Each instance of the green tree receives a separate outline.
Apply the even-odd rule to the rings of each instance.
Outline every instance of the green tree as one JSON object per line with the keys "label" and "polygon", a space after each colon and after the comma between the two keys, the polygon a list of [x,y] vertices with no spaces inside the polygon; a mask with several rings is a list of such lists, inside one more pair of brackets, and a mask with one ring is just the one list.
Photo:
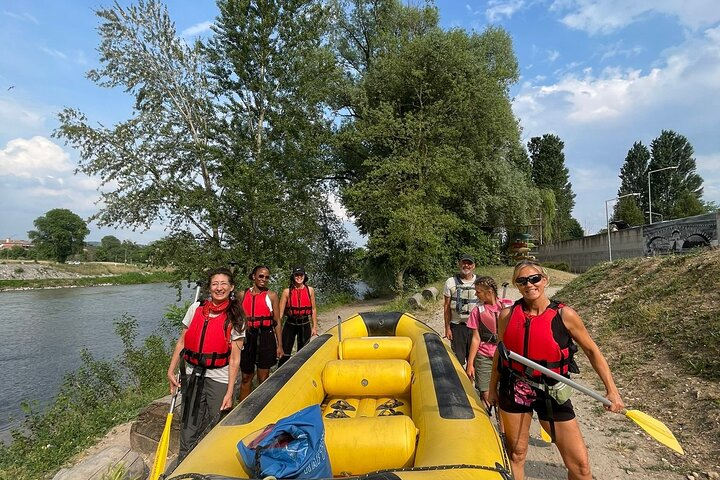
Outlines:
{"label": "green tree", "polygon": [[36,229],[27,233],[40,254],[52,258],[61,263],[65,262],[69,256],[81,252],[84,245],[84,239],[89,233],[86,223],[82,218],[67,209],[54,209],[49,211],[44,215],[35,219],[34,224]]}
{"label": "green tree", "polygon": [[627,154],[620,172],[621,185],[617,193],[618,197],[631,193],[638,193],[639,197],[626,197],[617,202],[614,208],[613,219],[626,221],[630,225],[641,225],[645,223],[645,216],[644,212],[648,211],[647,184],[647,175],[650,158],[650,150],[641,142],[635,142]]}
{"label": "green tree", "polygon": [[553,134],[546,134],[541,137],[532,137],[527,146],[532,167],[532,179],[535,185],[539,188],[551,190],[555,194],[556,212],[552,240],[561,240],[572,238],[579,233],[572,220],[571,212],[575,204],[575,195],[572,190],[572,185],[569,179],[569,171],[565,165],[564,144],[560,138]]}
{"label": "green tree", "polygon": [[407,7],[396,1],[374,2],[355,1],[338,24],[338,53],[348,70],[338,109],[349,112],[339,131],[336,154],[342,174],[341,194],[343,203],[356,220],[360,232],[369,236],[367,258],[378,266],[374,271],[389,270],[394,292],[403,292],[407,278],[423,279],[443,271],[460,250],[483,250],[488,241],[483,228],[514,223],[528,223],[530,212],[524,201],[520,206],[512,200],[531,191],[526,175],[515,165],[520,153],[519,131],[510,107],[508,88],[518,75],[510,37],[501,29],[490,29],[479,35],[458,30],[444,31],[439,28],[437,10],[432,7]]}
{"label": "green tree", "polygon": [[660,135],[651,142],[651,157],[648,167],[650,171],[672,166],[678,166],[678,168],[659,171],[651,174],[652,211],[664,215],[665,220],[706,213],[701,200],[703,190],[702,186],[703,180],[696,172],[696,162],[693,157],[694,149],[685,137],[670,130],[663,130]]}
{"label": "green tree", "polygon": [[283,267],[302,260],[309,268],[328,263],[324,256],[346,241],[346,233],[328,203],[328,179],[333,171],[326,152],[330,123],[323,115],[334,63],[323,36],[326,12],[321,1],[220,1],[220,14],[213,28],[215,33],[206,44],[199,41],[189,44],[179,37],[165,7],[158,0],[139,0],[134,6],[100,9],[100,66],[87,75],[102,88],[122,88],[134,98],[133,116],[111,128],[96,126],[79,111],[67,107],[60,115],[60,126],[55,133],[81,152],[80,171],[103,178],[101,193],[104,207],[94,216],[100,224],[143,229],[161,221],[169,236],[152,250],[151,262],[172,265],[186,278],[194,278],[209,266],[237,260],[243,270],[261,262]]}
{"label": "green tree", "polygon": [[100,244],[96,249],[95,256],[96,261],[106,262],[110,261],[114,262],[121,261],[123,257],[122,253],[121,242],[119,239],[111,235],[102,237]]}
{"label": "green tree", "polygon": [[585,234],[584,230],[580,224],[575,218],[571,217],[569,223],[567,237],[571,239],[576,239],[583,238]]}
{"label": "green tree", "polygon": [[328,201],[332,166],[326,153],[332,123],[327,117],[330,86],[338,81],[340,72],[336,67],[334,57],[325,40],[330,13],[321,1],[315,0],[294,0],[236,1],[219,1],[220,15],[213,29],[215,34],[206,49],[210,63],[209,71],[222,102],[219,109],[224,113],[215,126],[219,146],[216,153],[225,168],[221,184],[234,194],[224,199],[232,228],[226,228],[226,243],[243,245],[243,257],[255,262],[272,258],[279,266],[300,262],[310,267],[326,263],[323,253],[335,251],[333,246],[345,243],[344,230],[331,211]]}
{"label": "green tree", "polygon": [[[630,226],[637,226],[645,224],[645,217],[639,203],[638,197],[632,196],[622,198],[616,202],[611,220],[619,221],[623,221]],[[625,195],[620,193],[617,195]]]}
{"label": "green tree", "polygon": [[211,141],[208,121],[216,115],[207,74],[207,65],[199,44],[188,44],[179,38],[164,6],[156,0],[141,1],[124,9],[118,3],[112,8],[102,8],[96,11],[102,22],[98,30],[101,38],[99,47],[101,66],[88,72],[88,77],[102,88],[121,88],[134,97],[134,110],[131,118],[110,128],[100,125],[96,126],[80,111],[66,107],[59,115],[60,125],[53,135],[63,138],[80,152],[79,170],[86,174],[99,176],[103,182],[100,192],[103,206],[93,218],[103,225],[144,229],[161,220],[171,232],[196,231],[196,244],[217,254],[222,242],[221,234],[222,202],[218,200],[223,187],[217,182],[222,170],[210,153]]}

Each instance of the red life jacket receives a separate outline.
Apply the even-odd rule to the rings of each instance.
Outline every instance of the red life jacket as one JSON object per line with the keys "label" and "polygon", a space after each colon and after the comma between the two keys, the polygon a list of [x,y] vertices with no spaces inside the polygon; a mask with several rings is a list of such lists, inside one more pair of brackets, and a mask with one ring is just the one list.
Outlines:
{"label": "red life jacket", "polygon": [[267,296],[269,291],[263,291],[256,295],[251,294],[252,290],[248,289],[244,296],[242,306],[246,319],[248,328],[275,327],[273,313],[268,304]]}
{"label": "red life jacket", "polygon": [[[559,311],[565,306],[561,303],[552,302],[543,313],[535,317],[528,317],[523,310],[522,300],[518,300],[512,308],[511,315],[504,333],[503,342],[508,349],[521,355],[563,376],[568,376],[576,347],[563,323]],[[503,366],[508,367],[516,374],[534,381],[543,381],[543,375],[538,371],[511,360],[503,360]]]}
{"label": "red life jacket", "polygon": [[228,364],[231,351],[231,324],[225,311],[214,317],[204,315],[202,304],[195,311],[187,331],[185,334],[183,356],[186,361],[194,366],[199,366],[210,369],[223,367]]}
{"label": "red life jacket", "polygon": [[286,315],[289,317],[306,317],[312,315],[312,306],[308,287],[305,286],[300,288],[290,287],[286,308]]}

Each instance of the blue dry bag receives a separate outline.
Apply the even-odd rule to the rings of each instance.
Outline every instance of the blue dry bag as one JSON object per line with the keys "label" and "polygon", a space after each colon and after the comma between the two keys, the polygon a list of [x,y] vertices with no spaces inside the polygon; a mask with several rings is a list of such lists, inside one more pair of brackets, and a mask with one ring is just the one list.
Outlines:
{"label": "blue dry bag", "polygon": [[254,438],[246,443],[246,439],[241,440],[237,446],[245,466],[255,477],[274,476],[278,478],[317,479],[322,478],[332,478],[332,471],[327,451],[320,406],[316,404],[305,408],[268,426],[258,435],[252,434]]}

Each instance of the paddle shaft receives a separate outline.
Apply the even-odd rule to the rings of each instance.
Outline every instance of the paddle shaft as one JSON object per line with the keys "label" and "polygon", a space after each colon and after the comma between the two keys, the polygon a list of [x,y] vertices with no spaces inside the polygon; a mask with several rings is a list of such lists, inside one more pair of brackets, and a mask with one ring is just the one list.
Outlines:
{"label": "paddle shaft", "polygon": [[[637,410],[630,410],[624,409],[620,412],[634,422],[653,438],[664,445],[681,454],[684,454],[683,449],[671,431],[660,421],[652,417]],[[601,402],[607,406],[612,405],[612,402],[595,391],[575,382],[552,371],[541,365],[505,348],[501,343],[497,349],[506,357],[529,367],[537,370],[551,378],[555,379]]]}
{"label": "paddle shaft", "polygon": [[611,406],[612,402],[597,392],[566,377],[560,375],[535,362],[524,357],[516,353],[506,349],[507,357],[529,367],[539,371],[547,376],[563,383],[601,402],[607,406]]}
{"label": "paddle shaft", "polygon": [[164,471],[167,458],[171,428],[173,416],[173,412],[175,408],[176,400],[180,389],[178,386],[172,396],[169,412],[166,418],[166,423],[160,438],[158,441],[158,445],[154,462],[149,478],[151,480],[157,480]]}
{"label": "paddle shaft", "polygon": [[199,297],[202,284],[202,282],[201,281],[197,281],[196,284],[196,290],[195,295],[194,302],[197,302]]}
{"label": "paddle shaft", "polygon": [[341,361],[343,356],[342,353],[342,320],[340,315],[337,316],[338,324],[338,345],[339,359],[341,359]]}

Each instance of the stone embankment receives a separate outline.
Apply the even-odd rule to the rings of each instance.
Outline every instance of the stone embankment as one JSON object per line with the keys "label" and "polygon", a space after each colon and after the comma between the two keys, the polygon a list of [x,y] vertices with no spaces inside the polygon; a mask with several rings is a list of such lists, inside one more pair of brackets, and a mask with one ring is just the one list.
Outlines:
{"label": "stone embankment", "polygon": [[40,263],[35,263],[31,261],[22,262],[0,263],[0,280],[35,280],[57,278],[82,278],[80,274],[58,270],[46,264]]}

